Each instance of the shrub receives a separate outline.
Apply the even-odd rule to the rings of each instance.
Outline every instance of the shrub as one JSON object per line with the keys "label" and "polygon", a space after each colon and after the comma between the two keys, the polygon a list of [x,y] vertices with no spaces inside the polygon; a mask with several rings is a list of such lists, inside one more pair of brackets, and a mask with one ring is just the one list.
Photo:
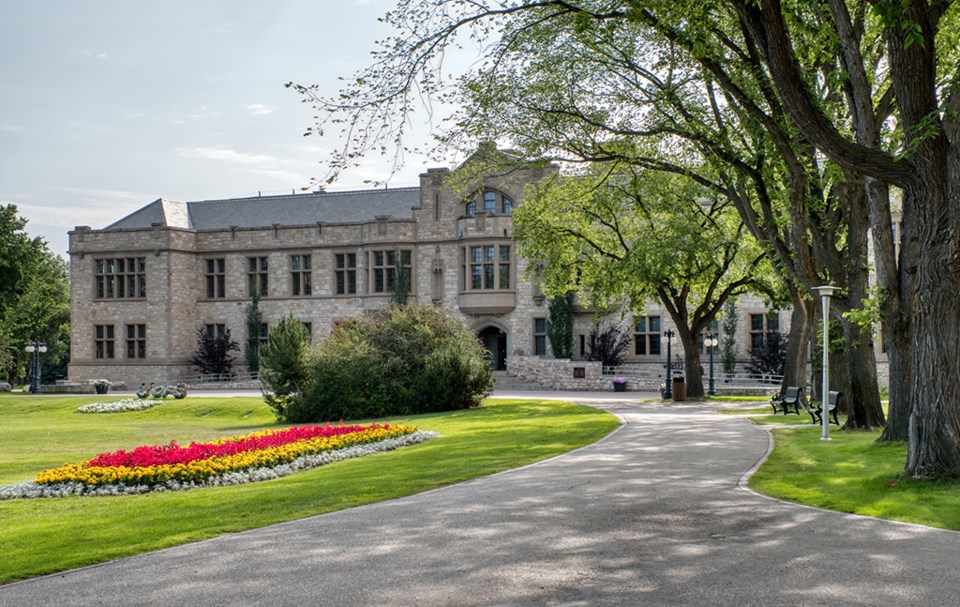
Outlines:
{"label": "shrub", "polygon": [[600,361],[604,367],[615,367],[621,364],[624,356],[630,347],[632,336],[628,330],[616,324],[597,323],[593,325],[589,337],[589,343],[590,349],[587,355],[587,360]]}
{"label": "shrub", "polygon": [[285,419],[288,408],[302,398],[303,385],[306,379],[306,358],[308,351],[309,334],[301,322],[292,316],[288,316],[281,319],[271,332],[269,341],[259,349],[259,375],[266,403],[273,409],[278,419]]}
{"label": "shrub", "polygon": [[459,409],[477,406],[492,388],[492,374],[487,352],[473,333],[459,321],[430,306],[407,305],[391,307],[340,326],[306,358],[306,372],[302,397],[287,403],[282,418],[294,422],[314,422],[348,418],[355,419]]}
{"label": "shrub", "polygon": [[229,328],[222,334],[215,336],[202,328],[197,330],[197,348],[190,360],[203,375],[215,374],[222,375],[231,373],[231,369],[234,358],[229,352],[239,351],[239,345],[231,339]]}

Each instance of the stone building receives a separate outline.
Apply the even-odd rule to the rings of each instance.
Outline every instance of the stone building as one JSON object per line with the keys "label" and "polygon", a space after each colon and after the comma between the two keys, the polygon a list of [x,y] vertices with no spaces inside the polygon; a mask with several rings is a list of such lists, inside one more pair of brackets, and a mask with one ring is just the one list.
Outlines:
{"label": "stone building", "polygon": [[[516,255],[511,210],[523,202],[524,188],[558,168],[534,166],[477,177],[469,186],[452,187],[448,169],[432,169],[421,175],[419,187],[181,202],[160,199],[100,230],[80,225],[70,232],[71,282],[71,382],[102,377],[134,385],[140,382],[167,382],[198,375],[188,360],[196,350],[198,329],[217,334],[228,330],[242,348],[247,340],[246,311],[255,288],[261,294],[261,340],[268,339],[271,326],[290,313],[304,323],[315,339],[330,332],[338,322],[388,304],[397,277],[409,274],[409,301],[444,307],[474,330],[493,355],[492,366],[505,370],[509,356],[547,356],[546,320],[549,306],[538,286],[523,278],[530,262]],[[631,319],[635,332],[629,362],[664,362],[659,333],[670,326],[669,317],[653,304],[644,317]],[[768,311],[760,300],[745,299],[740,302],[742,353],[767,330],[787,331],[788,315]],[[575,318],[574,358],[583,357],[593,315],[582,310]],[[243,355],[237,357],[235,369],[243,369]]]}

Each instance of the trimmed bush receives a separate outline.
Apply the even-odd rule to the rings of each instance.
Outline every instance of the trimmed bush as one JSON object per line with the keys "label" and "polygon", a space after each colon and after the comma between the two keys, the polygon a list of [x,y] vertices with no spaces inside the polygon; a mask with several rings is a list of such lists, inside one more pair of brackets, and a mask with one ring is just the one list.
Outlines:
{"label": "trimmed bush", "polygon": [[302,397],[287,399],[281,419],[298,423],[404,415],[476,407],[492,390],[492,375],[488,354],[474,334],[461,322],[430,306],[392,306],[340,326],[305,358],[306,377],[302,383]]}
{"label": "trimmed bush", "polygon": [[259,375],[264,391],[265,401],[273,410],[279,420],[287,419],[287,407],[302,400],[303,386],[306,380],[306,364],[309,335],[302,323],[291,315],[281,319],[270,333],[269,341],[260,348],[258,359],[259,367]]}

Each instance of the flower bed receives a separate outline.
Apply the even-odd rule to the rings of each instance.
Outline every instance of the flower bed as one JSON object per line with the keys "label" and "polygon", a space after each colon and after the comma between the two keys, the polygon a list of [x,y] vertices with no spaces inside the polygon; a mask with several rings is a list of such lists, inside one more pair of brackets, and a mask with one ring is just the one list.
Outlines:
{"label": "flower bed", "polygon": [[168,445],[139,447],[129,452],[123,450],[102,454],[80,464],[69,464],[42,472],[33,480],[0,488],[0,499],[73,495],[114,495],[237,484],[279,477],[332,462],[418,443],[436,437],[436,433],[419,431],[414,426],[397,425],[341,426],[302,426],[279,431],[271,430],[184,446],[172,442]]}
{"label": "flower bed", "polygon": [[115,413],[147,410],[161,404],[162,401],[150,401],[138,399],[125,399],[120,401],[108,402],[99,402],[87,404],[76,409],[77,413]]}

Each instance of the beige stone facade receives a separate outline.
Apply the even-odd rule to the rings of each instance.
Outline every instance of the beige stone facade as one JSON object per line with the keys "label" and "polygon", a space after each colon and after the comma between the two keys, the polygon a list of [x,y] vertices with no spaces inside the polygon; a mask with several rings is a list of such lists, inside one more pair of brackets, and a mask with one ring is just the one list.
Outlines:
{"label": "beige stone facade", "polygon": [[[523,202],[524,188],[557,168],[536,167],[483,177],[469,187],[451,188],[450,171],[438,168],[422,174],[418,188],[321,194],[309,194],[187,203],[159,200],[101,230],[81,226],[70,232],[71,280],[71,360],[68,371],[71,382],[101,377],[134,385],[143,382],[169,382],[198,375],[189,360],[196,349],[198,329],[224,327],[243,348],[247,339],[245,313],[250,300],[250,281],[267,286],[260,303],[267,334],[280,318],[290,314],[310,325],[314,340],[330,332],[339,321],[382,307],[390,301],[389,274],[396,261],[410,262],[410,302],[431,303],[450,311],[475,331],[493,353],[495,367],[504,369],[510,356],[546,354],[549,346],[543,332],[549,305],[537,286],[524,278],[529,261],[517,256],[510,210]],[[670,327],[669,317],[659,307],[651,305],[643,322],[647,332],[636,334],[629,362],[662,362],[666,353],[659,349],[659,332]],[[752,315],[769,316],[762,301],[748,298],[741,301],[741,355],[746,357]],[[583,355],[593,316],[582,311],[575,318],[574,359]],[[779,314],[779,330],[787,332],[788,314]],[[236,370],[244,369],[242,351],[233,365]]]}

